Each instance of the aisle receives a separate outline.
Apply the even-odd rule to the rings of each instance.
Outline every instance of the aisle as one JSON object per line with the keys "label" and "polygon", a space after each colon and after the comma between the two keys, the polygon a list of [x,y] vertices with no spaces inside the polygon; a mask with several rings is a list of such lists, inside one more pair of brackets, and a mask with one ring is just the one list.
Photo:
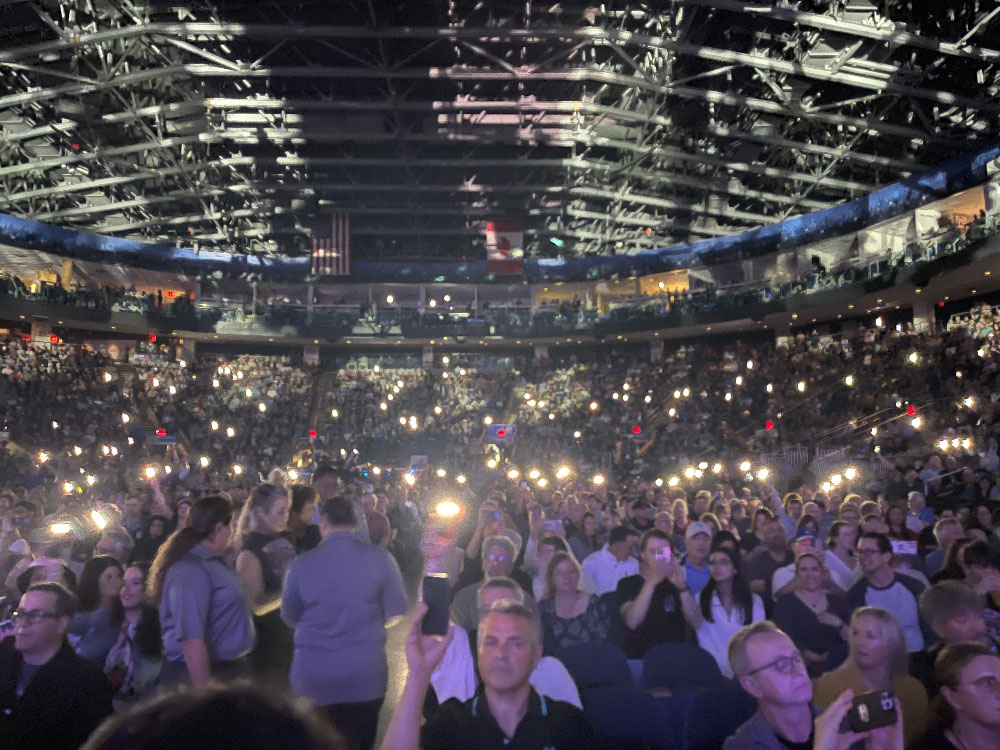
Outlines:
{"label": "aisle", "polygon": [[405,640],[412,621],[420,578],[405,570],[404,574],[410,606],[403,618],[387,631],[386,652],[387,656],[388,678],[387,692],[380,716],[376,747],[379,747],[386,728],[401,695],[407,672],[405,649]]}

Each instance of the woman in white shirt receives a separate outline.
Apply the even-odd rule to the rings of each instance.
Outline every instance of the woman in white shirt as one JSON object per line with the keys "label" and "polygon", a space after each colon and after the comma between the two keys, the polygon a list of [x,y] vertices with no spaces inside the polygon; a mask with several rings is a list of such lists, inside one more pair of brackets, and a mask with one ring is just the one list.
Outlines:
{"label": "woman in white shirt", "polygon": [[686,620],[695,632],[700,647],[710,653],[718,664],[723,675],[730,679],[734,676],[728,660],[728,645],[731,637],[745,626],[766,619],[762,599],[752,592],[746,579],[739,573],[737,552],[724,548],[712,552],[709,558],[710,580],[697,601],[688,589],[682,569],[675,567],[671,573],[671,580],[681,593],[681,602]]}

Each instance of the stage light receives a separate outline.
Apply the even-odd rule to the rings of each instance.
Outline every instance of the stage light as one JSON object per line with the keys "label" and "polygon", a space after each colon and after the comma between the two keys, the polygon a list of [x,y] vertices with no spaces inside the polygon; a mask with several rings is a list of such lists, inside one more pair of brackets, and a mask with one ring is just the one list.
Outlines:
{"label": "stage light", "polygon": [[806,391],[806,385],[805,381],[799,381],[796,386],[797,390],[801,393]]}
{"label": "stage light", "polygon": [[596,486],[604,485],[605,481],[605,477],[600,474],[595,474],[590,482]]}
{"label": "stage light", "polygon": [[854,376],[850,374],[844,377],[844,382],[846,386],[851,387],[854,385]]}
{"label": "stage light", "polygon": [[436,475],[440,478],[445,478],[447,474],[447,472],[444,468],[440,468],[435,471]]}
{"label": "stage light", "polygon": [[749,460],[744,460],[739,464],[739,468],[740,472],[745,473],[751,470],[752,465]]}

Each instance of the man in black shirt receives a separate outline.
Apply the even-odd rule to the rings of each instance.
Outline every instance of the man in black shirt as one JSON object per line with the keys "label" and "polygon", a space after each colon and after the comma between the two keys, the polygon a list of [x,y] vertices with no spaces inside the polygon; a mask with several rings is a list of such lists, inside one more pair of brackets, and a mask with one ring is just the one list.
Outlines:
{"label": "man in black shirt", "polygon": [[44,582],[29,587],[12,616],[15,629],[15,638],[0,645],[0,748],[44,748],[48,750],[76,750],[112,710],[110,685],[99,667],[76,654],[64,638],[76,605],[76,597],[60,583]]}
{"label": "man in black shirt", "polygon": [[502,601],[496,603],[482,621],[478,633],[478,661],[482,684],[470,700],[464,702],[451,698],[420,728],[421,709],[431,677],[455,632],[452,625],[444,638],[423,635],[421,628],[427,608],[419,602],[406,644],[408,672],[402,695],[385,734],[383,746],[395,750],[450,750],[454,748],[500,750],[597,750],[596,736],[581,711],[572,705],[541,696],[530,687],[529,679],[542,654],[540,633],[523,605]]}
{"label": "man in black shirt", "polygon": [[620,613],[625,624],[622,648],[635,673],[640,667],[641,662],[649,648],[657,644],[667,642],[682,642],[685,638],[685,624],[678,589],[666,578],[671,566],[676,566],[677,562],[672,559],[669,538],[663,531],[652,529],[643,534],[639,541],[640,574],[620,579],[617,590],[617,601]]}

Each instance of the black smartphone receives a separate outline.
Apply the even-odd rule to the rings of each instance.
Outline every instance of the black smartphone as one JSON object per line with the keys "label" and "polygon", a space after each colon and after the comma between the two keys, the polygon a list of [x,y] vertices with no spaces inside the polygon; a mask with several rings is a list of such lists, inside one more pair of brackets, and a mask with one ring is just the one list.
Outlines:
{"label": "black smartphone", "polygon": [[845,717],[840,728],[841,733],[855,732],[860,733],[883,727],[894,725],[898,720],[893,694],[888,691],[876,691],[857,695],[853,699],[852,706]]}
{"label": "black smartphone", "polygon": [[428,575],[423,578],[422,599],[428,608],[422,623],[422,634],[427,635],[444,635],[448,632],[449,618],[450,589],[447,577],[440,575]]}

